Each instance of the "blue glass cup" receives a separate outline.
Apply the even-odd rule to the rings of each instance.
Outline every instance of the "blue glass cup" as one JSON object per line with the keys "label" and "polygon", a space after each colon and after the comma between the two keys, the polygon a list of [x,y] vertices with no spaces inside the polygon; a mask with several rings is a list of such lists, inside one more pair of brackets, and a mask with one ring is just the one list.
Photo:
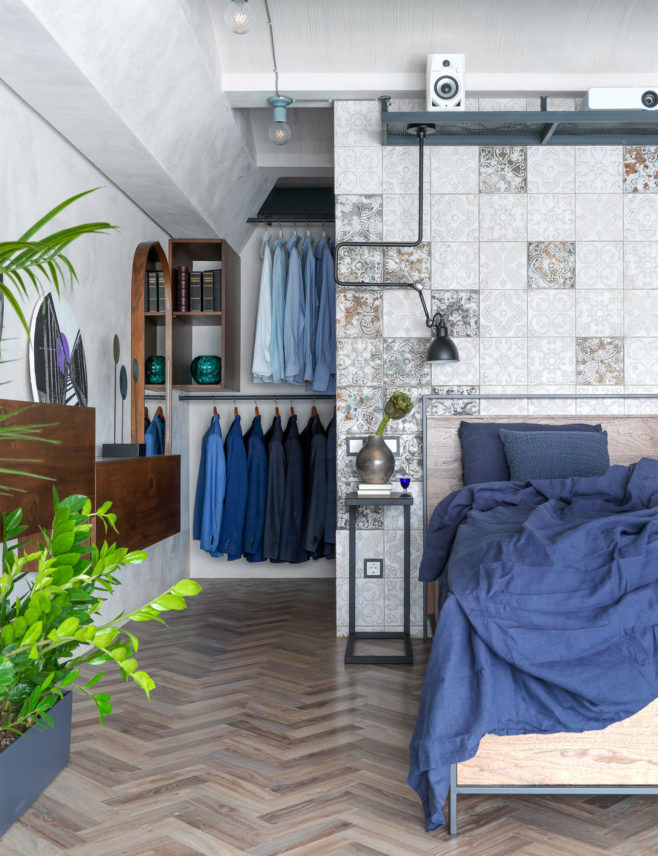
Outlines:
{"label": "blue glass cup", "polygon": [[403,489],[402,496],[410,496],[408,489],[410,485],[411,479],[408,477],[401,477],[399,480],[400,484]]}

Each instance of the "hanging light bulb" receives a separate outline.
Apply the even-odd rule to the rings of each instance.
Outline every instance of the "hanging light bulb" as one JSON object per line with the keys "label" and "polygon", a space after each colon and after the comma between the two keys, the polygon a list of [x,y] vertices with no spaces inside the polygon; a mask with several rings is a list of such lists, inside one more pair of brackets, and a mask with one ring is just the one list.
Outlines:
{"label": "hanging light bulb", "polygon": [[236,34],[246,34],[249,30],[248,0],[231,0],[225,12],[224,17],[226,25]]}
{"label": "hanging light bulb", "polygon": [[271,142],[276,145],[284,145],[289,142],[292,136],[292,132],[290,127],[287,122],[287,107],[292,103],[292,99],[282,96],[276,96],[268,97],[268,102],[273,108],[273,122],[268,131],[268,137]]}

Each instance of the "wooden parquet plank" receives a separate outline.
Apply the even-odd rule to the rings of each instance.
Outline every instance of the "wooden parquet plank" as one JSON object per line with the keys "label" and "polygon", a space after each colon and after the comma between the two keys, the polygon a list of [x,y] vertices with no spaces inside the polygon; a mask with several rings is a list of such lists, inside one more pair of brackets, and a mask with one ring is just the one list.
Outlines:
{"label": "wooden parquet plank", "polygon": [[344,666],[344,640],[335,639],[333,585],[330,580],[230,581],[203,581],[204,590],[188,611],[171,619],[169,631],[140,624],[142,664],[157,680],[151,703],[118,679],[109,681],[116,713],[100,729],[94,707],[82,698],[75,701],[71,764],[0,842],[0,856],[345,856],[658,856],[658,801],[649,797],[551,797],[473,796],[460,798],[460,836],[452,840],[444,829],[425,835],[419,800],[406,784],[409,745],[429,646],[416,642],[414,667]]}

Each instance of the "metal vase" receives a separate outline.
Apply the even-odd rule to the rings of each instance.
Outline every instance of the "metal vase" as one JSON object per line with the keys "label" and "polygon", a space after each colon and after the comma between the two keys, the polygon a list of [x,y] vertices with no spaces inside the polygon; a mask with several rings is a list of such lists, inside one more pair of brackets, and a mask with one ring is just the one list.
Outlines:
{"label": "metal vase", "polygon": [[370,435],[356,457],[356,469],[361,482],[372,484],[384,484],[390,479],[395,467],[395,457],[381,435]]}

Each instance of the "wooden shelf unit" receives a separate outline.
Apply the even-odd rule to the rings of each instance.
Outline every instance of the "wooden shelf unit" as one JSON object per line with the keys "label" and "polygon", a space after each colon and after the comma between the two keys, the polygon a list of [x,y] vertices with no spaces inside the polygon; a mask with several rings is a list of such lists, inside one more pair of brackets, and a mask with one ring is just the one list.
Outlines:
{"label": "wooden shelf unit", "polygon": [[[175,389],[203,389],[239,391],[240,375],[240,259],[228,243],[220,239],[171,239],[169,243],[169,261],[174,279],[177,266],[187,266],[190,271],[208,269],[221,265],[221,311],[171,312],[174,322],[172,336],[172,382]],[[193,358],[203,354],[215,354],[221,357],[221,383],[210,387],[194,383],[190,368]],[[176,298],[174,280],[173,295],[174,307]]]}

